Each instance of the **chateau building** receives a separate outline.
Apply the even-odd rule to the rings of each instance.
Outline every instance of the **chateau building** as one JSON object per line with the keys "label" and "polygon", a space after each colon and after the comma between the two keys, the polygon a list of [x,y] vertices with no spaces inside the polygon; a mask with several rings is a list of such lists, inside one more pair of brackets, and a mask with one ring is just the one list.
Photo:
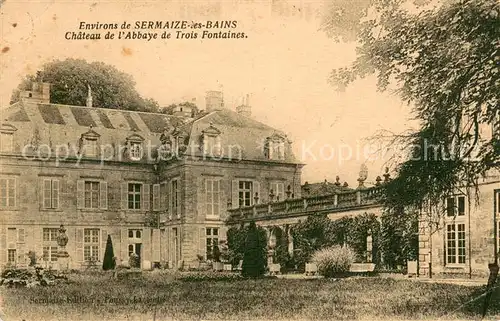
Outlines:
{"label": "chateau building", "polygon": [[0,267],[11,263],[22,267],[29,263],[29,252],[34,252],[40,263],[57,265],[59,247],[56,239],[60,225],[64,225],[68,239],[65,249],[69,254],[69,267],[79,269],[102,262],[107,238],[110,234],[118,263],[127,261],[132,252],[139,255],[142,269],[161,263],[174,267],[197,266],[200,258],[210,258],[213,246],[225,238],[226,230],[224,223],[228,209],[266,202],[271,188],[279,194],[290,189],[295,197],[300,197],[301,165],[291,152],[291,143],[284,133],[248,117],[250,107],[242,108],[243,114],[224,108],[222,93],[208,92],[206,111],[193,117],[191,112],[178,111],[172,115],[94,108],[90,94],[85,107],[50,104],[50,84],[35,82],[31,91],[21,92],[20,100],[1,112],[0,142]]}

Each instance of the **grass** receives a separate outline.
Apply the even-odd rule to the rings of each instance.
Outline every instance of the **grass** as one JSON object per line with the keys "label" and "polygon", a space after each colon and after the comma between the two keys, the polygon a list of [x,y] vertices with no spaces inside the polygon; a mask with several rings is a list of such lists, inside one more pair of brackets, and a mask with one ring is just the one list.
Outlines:
{"label": "grass", "polygon": [[[350,278],[336,281],[324,279],[309,280],[293,279],[270,279],[248,280],[237,278],[226,278],[219,280],[211,278],[186,277],[170,273],[144,273],[141,277],[131,280],[112,280],[109,274],[98,273],[93,275],[71,275],[71,283],[53,287],[19,288],[2,288],[3,313],[7,320],[152,320],[154,314],[157,320],[187,319],[191,320],[210,319],[257,320],[283,320],[314,319],[318,320],[391,319],[469,319],[478,318],[482,300],[461,306],[481,293],[483,288],[448,284],[434,284],[411,281],[379,278]],[[497,296],[493,296],[490,315],[500,315],[500,303]]]}

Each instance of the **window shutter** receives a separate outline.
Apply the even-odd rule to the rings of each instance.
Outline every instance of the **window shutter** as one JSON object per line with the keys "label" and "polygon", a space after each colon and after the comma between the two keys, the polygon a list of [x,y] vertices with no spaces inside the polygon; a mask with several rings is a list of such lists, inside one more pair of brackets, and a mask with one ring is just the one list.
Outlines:
{"label": "window shutter", "polygon": [[42,233],[43,229],[38,227],[39,226],[35,226],[32,231],[33,231],[34,235],[33,237],[34,239],[34,250],[38,261],[38,257],[40,257],[43,253],[42,248],[43,250],[42,241]]}
{"label": "window shutter", "polygon": [[142,184],[142,206],[144,210],[149,211],[150,207],[150,184]]}
{"label": "window shutter", "polygon": [[43,208],[51,208],[51,180],[49,179],[44,179],[43,182],[42,194],[43,196]]}
{"label": "window shutter", "polygon": [[57,180],[52,180],[52,207],[55,208],[59,208],[59,193],[60,189],[59,184],[59,180],[55,179]]}
{"label": "window shutter", "polygon": [[228,230],[227,226],[223,225],[225,226],[221,226],[219,234],[219,239],[222,240],[226,241],[227,239],[227,230]]}
{"label": "window shutter", "polygon": [[198,200],[198,208],[200,219],[204,220],[209,213],[207,208],[208,206],[209,201],[207,195],[207,179],[205,178],[199,177],[198,180],[198,185],[197,183],[199,193]]}
{"label": "window shutter", "polygon": [[152,247],[152,261],[155,262],[159,262],[161,261],[160,254],[160,241],[161,243],[160,236],[160,230],[158,229],[152,229],[152,241],[151,239]]}
{"label": "window shutter", "polygon": [[177,211],[177,218],[180,218],[181,216],[181,208],[182,210],[180,195],[181,195],[180,190],[181,192],[181,186],[180,179],[178,179],[177,182],[176,196],[177,208],[176,213]]}
{"label": "window shutter", "polygon": [[84,196],[85,183],[84,180],[78,180],[77,183],[77,208],[82,209],[80,208],[84,208],[85,203]]}
{"label": "window shutter", "polygon": [[[148,228],[143,229],[142,238],[142,243],[143,241],[141,257],[142,261],[151,261],[151,257],[152,243],[151,245],[152,240],[151,236],[152,232],[152,229]],[[141,265],[142,267],[142,263],[141,261]]]}
{"label": "window shutter", "polygon": [[101,257],[101,262],[105,261],[104,260],[104,257],[106,246],[108,234],[106,229],[102,229],[101,232],[101,251],[99,254],[100,259]]}
{"label": "window shutter", "polygon": [[154,211],[158,211],[160,208],[160,184],[153,184],[153,209]]}
{"label": "window shutter", "polygon": [[1,248],[0,255],[0,262],[5,263],[7,262],[7,237],[6,232],[7,228],[4,226],[0,226],[0,250]]}
{"label": "window shutter", "polygon": [[126,182],[122,182],[121,185],[121,208],[124,210],[128,208],[128,183]]}
{"label": "window shutter", "polygon": [[231,203],[232,201],[232,209],[239,208],[239,188],[238,184],[239,184],[238,180],[232,180],[231,186],[232,192]]}
{"label": "window shutter", "polygon": [[207,255],[206,252],[206,229],[203,227],[202,226],[199,230],[199,255],[203,256],[203,259],[206,259]]}
{"label": "window shutter", "polygon": [[25,261],[26,256],[25,245],[25,230],[24,228],[21,228],[17,229],[17,233],[18,231],[17,239],[18,247],[17,245],[19,259],[19,263],[23,264],[27,261]]}
{"label": "window shutter", "polygon": [[255,201],[254,197],[256,196],[256,192],[259,198],[258,203],[262,203],[262,197],[260,191],[260,183],[258,181],[254,181],[253,184],[253,193],[251,203],[253,204]]}
{"label": "window shutter", "polygon": [[105,181],[101,181],[100,184],[100,208],[103,209],[107,209],[108,207],[108,199],[107,182]]}
{"label": "window shutter", "polygon": [[20,202],[19,192],[19,183],[20,183],[18,179],[17,178],[13,178],[12,181],[14,188],[14,202],[13,206],[15,207],[19,206]]}
{"label": "window shutter", "polygon": [[172,183],[171,181],[167,184],[167,188],[168,192],[167,191],[168,197],[168,207],[167,205],[168,211],[168,217],[170,221],[172,218],[172,210],[173,212],[172,203]]}
{"label": "window shutter", "polygon": [[128,229],[124,227],[122,227],[120,231],[120,258],[123,263],[128,262],[128,257],[129,259],[128,252]]}
{"label": "window shutter", "polygon": [[84,260],[83,247],[84,247],[83,242],[83,237],[84,239],[83,233],[83,229],[79,228],[77,228],[76,231],[75,239],[76,249],[76,261],[79,262],[83,262]]}

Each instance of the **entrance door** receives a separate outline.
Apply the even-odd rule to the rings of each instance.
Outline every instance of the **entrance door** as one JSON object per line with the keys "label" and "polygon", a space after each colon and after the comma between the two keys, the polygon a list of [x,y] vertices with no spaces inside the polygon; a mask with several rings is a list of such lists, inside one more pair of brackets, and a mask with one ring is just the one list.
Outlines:
{"label": "entrance door", "polygon": [[142,261],[141,257],[142,243],[136,243],[135,246],[135,254],[139,257],[139,261],[142,268]]}

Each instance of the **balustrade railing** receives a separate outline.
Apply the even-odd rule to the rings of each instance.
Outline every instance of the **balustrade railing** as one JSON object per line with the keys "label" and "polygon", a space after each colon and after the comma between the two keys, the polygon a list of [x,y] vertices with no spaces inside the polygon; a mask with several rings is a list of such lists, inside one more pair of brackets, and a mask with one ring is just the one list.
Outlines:
{"label": "balustrade railing", "polygon": [[365,205],[376,204],[380,201],[381,191],[380,187],[373,187],[371,188],[361,189],[324,195],[308,197],[297,199],[287,199],[283,201],[261,204],[229,210],[230,219],[241,219],[255,217],[264,217],[270,215],[284,215],[296,213],[320,211],[323,210],[348,208]]}

